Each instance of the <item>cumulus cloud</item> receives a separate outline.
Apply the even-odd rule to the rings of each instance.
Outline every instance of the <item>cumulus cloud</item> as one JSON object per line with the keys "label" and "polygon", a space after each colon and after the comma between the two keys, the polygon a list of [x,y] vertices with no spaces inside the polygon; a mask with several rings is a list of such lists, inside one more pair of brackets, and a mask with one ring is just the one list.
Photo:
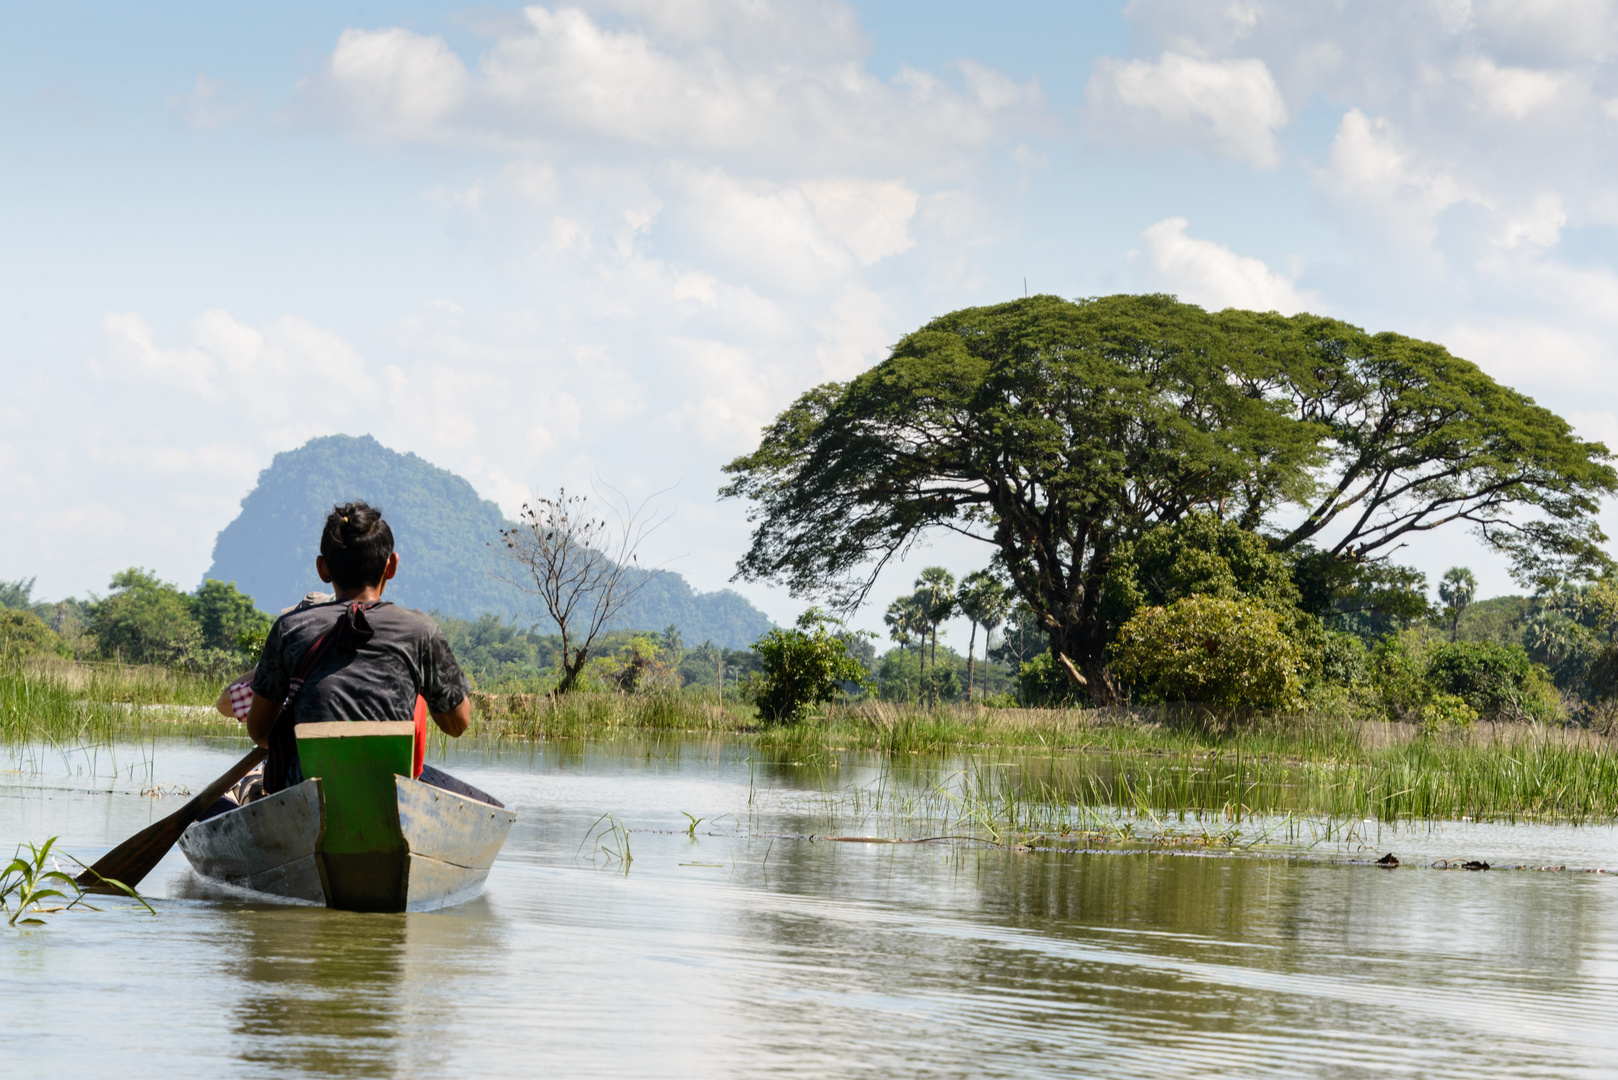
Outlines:
{"label": "cumulus cloud", "polygon": [[1290,314],[1319,307],[1319,299],[1296,287],[1292,281],[1272,270],[1260,259],[1240,255],[1217,242],[1189,237],[1187,219],[1175,216],[1148,227],[1142,234],[1151,277],[1163,289],[1211,310],[1233,307]]}
{"label": "cumulus cloud", "polygon": [[1386,119],[1373,119],[1358,109],[1351,109],[1342,117],[1328,153],[1326,166],[1319,174],[1324,189],[1336,199],[1370,212],[1390,233],[1423,243],[1430,243],[1435,234],[1435,219],[1440,213],[1463,200],[1484,201],[1447,171],[1420,161],[1403,145],[1392,125]]}
{"label": "cumulus cloud", "polygon": [[[1571,225],[1599,219],[1613,205],[1618,148],[1612,137],[1612,58],[1618,45],[1618,5],[1609,0],[1466,0],[1377,0],[1349,6],[1298,5],[1266,0],[1219,6],[1191,0],[1137,0],[1127,9],[1133,37],[1144,47],[1177,50],[1206,64],[1261,63],[1272,76],[1280,113],[1294,116],[1314,104],[1338,116],[1338,132],[1318,176],[1332,198],[1348,197],[1395,234],[1416,233],[1417,243],[1434,243],[1433,217],[1463,201],[1485,212],[1475,217],[1483,246],[1502,241],[1535,206],[1552,196]],[[1201,147],[1208,136],[1160,130],[1159,134]]]}
{"label": "cumulus cloud", "polygon": [[1166,51],[1157,61],[1121,61],[1106,57],[1097,61],[1084,95],[1089,126],[1093,134],[1110,142],[1154,148],[1183,146],[1231,158],[1263,169],[1274,168],[1281,159],[1274,133],[1287,123],[1287,108],[1267,65],[1260,59],[1210,60]]}
{"label": "cumulus cloud", "polygon": [[691,3],[670,6],[618,3],[611,24],[575,7],[532,6],[494,30],[494,41],[471,68],[440,38],[400,28],[346,30],[317,74],[300,87],[304,113],[335,123],[364,140],[532,147],[582,141],[637,152],[702,155],[732,165],[773,171],[789,160],[795,169],[829,172],[902,165],[914,169],[958,167],[968,153],[1041,120],[1044,100],[1037,83],[1019,84],[981,64],[959,63],[954,81],[910,67],[883,81],[862,68],[863,44],[841,4]]}
{"label": "cumulus cloud", "polygon": [[468,96],[471,80],[462,62],[441,37],[421,35],[396,27],[373,31],[349,29],[341,33],[335,48],[317,75],[304,86],[304,104],[314,115],[336,122],[368,141],[384,142],[449,138],[455,131],[449,122]]}

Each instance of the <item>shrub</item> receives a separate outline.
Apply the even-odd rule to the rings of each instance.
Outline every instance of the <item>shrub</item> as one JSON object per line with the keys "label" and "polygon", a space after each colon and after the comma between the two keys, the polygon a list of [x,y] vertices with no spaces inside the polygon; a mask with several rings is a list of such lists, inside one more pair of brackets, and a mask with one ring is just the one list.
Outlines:
{"label": "shrub", "polygon": [[1431,735],[1470,730],[1478,717],[1478,712],[1463,698],[1454,694],[1439,692],[1433,694],[1421,708],[1420,714],[1423,733]]}
{"label": "shrub", "polygon": [[53,630],[31,611],[8,609],[0,609],[0,657],[45,654],[71,656],[71,650]]}
{"label": "shrub", "polygon": [[801,718],[813,705],[831,701],[850,684],[859,689],[867,688],[868,672],[848,653],[845,641],[827,628],[835,622],[814,607],[800,617],[794,630],[772,629],[753,645],[761,660],[761,670],[749,681],[749,690],[761,716],[768,722],[783,722]]}
{"label": "shrub", "polygon": [[219,650],[240,650],[242,638],[258,642],[261,648],[273,620],[266,614],[257,609],[252,598],[239,591],[235,584],[210,579],[203,582],[192,599],[191,610],[204,647]]}
{"label": "shrub", "polygon": [[1457,695],[1481,716],[1493,719],[1551,721],[1557,718],[1557,697],[1544,669],[1532,661],[1520,645],[1507,645],[1486,641],[1447,643],[1434,650],[1427,668],[1427,679],[1434,692]]}
{"label": "shrub", "polygon": [[1365,690],[1372,706],[1386,718],[1397,719],[1417,718],[1420,710],[1433,692],[1426,676],[1431,649],[1422,630],[1410,630],[1388,635],[1379,641],[1371,653]]}
{"label": "shrub", "polygon": [[1271,606],[1253,601],[1191,595],[1167,607],[1143,608],[1123,626],[1112,648],[1118,673],[1125,681],[1163,699],[1203,703],[1234,712],[1295,707],[1301,699],[1304,658],[1287,623]]}
{"label": "shrub", "polygon": [[1016,700],[1022,707],[1037,708],[1061,708],[1079,704],[1080,694],[1066,675],[1056,668],[1050,652],[1043,652],[1020,665],[1016,679]]}
{"label": "shrub", "polygon": [[1315,667],[1315,674],[1319,680],[1328,683],[1347,686],[1362,682],[1368,674],[1367,652],[1363,639],[1352,633],[1340,631],[1326,631]]}
{"label": "shrub", "polygon": [[91,606],[89,631],[102,655],[132,663],[169,663],[179,661],[201,644],[200,635],[192,611],[192,598],[149,572],[133,568],[114,575],[111,585],[114,592]]}

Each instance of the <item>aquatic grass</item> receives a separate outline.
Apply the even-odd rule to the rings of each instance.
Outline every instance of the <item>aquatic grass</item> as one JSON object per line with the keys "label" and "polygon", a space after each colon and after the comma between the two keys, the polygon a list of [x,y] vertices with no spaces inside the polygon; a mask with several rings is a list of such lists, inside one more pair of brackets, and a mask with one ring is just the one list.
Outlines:
{"label": "aquatic grass", "polygon": [[[8,912],[8,926],[44,924],[40,916],[67,910],[81,905],[90,910],[98,910],[84,901],[87,891],[73,876],[55,865],[50,854],[59,837],[50,837],[43,845],[19,844],[13,859],[0,872],[0,912]],[[126,895],[140,903],[149,913],[156,915],[155,909],[131,888],[119,881],[96,874],[75,859],[81,868],[93,874],[102,890]],[[27,858],[21,853],[24,845],[30,850]],[[46,906],[51,901],[64,901],[53,906]]]}
{"label": "aquatic grass", "polygon": [[1420,739],[1343,758],[1303,761],[1267,755],[1158,755],[1074,754],[1012,759],[997,769],[965,768],[952,789],[961,815],[994,823],[995,833],[1080,833],[1095,830],[1094,813],[1121,809],[1161,833],[1171,823],[1227,823],[1232,826],[1293,814],[1317,820],[1436,821],[1468,818],[1479,821],[1588,823],[1618,821],[1618,755],[1613,750],[1548,742],[1476,746]]}
{"label": "aquatic grass", "polygon": [[0,742],[63,745],[106,745],[116,740],[148,736],[160,730],[170,730],[175,722],[211,725],[234,723],[210,710],[220,687],[189,674],[156,667],[107,664],[83,664],[49,658],[0,659]]}
{"label": "aquatic grass", "polygon": [[[895,779],[883,798],[920,799],[905,783],[905,761],[915,760],[918,774],[935,777],[939,759],[988,762],[951,816],[977,816],[1004,832],[1103,829],[1101,810],[1122,808],[1142,822],[1208,823],[1212,836],[1256,818],[1298,813],[1316,819],[1559,821],[1618,821],[1618,742],[1588,731],[1508,725],[1445,735],[1423,734],[1409,725],[1357,720],[1331,711],[1272,717],[1234,726],[1197,707],[1031,710],[958,705],[923,708],[870,701],[833,705],[790,725],[762,725],[751,706],[688,694],[575,693],[558,699],[543,695],[475,695],[473,736],[460,742],[498,751],[544,741],[564,746],[608,740],[666,755],[675,744],[732,747],[778,766],[825,771],[829,779],[867,754]],[[209,711],[218,681],[161,668],[16,658],[0,661],[0,741],[37,755],[39,748],[88,752],[177,732],[240,735],[240,725]],[[435,752],[452,745],[434,729]]]}
{"label": "aquatic grass", "polygon": [[556,697],[548,695],[473,695],[475,717],[482,732],[501,739],[605,738],[649,732],[744,732],[757,723],[753,708],[732,703],[720,704],[691,695],[672,693],[633,694],[621,693],[573,693]]}
{"label": "aquatic grass", "polygon": [[604,813],[590,826],[576,853],[576,857],[582,856],[585,844],[592,844],[591,859],[603,856],[610,861],[619,862],[626,876],[633,860],[630,845],[628,828],[611,813]]}

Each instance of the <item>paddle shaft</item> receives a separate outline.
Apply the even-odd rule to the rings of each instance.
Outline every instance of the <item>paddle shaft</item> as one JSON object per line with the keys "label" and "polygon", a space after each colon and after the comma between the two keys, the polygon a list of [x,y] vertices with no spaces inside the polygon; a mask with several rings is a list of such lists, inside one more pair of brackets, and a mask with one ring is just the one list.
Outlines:
{"label": "paddle shaft", "polygon": [[81,886],[90,889],[100,884],[101,879],[111,879],[133,888],[161,861],[188,826],[265,758],[267,749],[257,747],[174,813],[142,830],[110,851],[76,879]]}

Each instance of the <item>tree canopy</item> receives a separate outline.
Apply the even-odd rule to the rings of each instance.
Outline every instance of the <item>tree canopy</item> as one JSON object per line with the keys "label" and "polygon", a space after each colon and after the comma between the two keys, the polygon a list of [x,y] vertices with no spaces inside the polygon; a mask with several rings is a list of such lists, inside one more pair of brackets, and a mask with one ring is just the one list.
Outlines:
{"label": "tree canopy", "polygon": [[1053,660],[1101,699],[1110,698],[1102,588],[1121,547],[1199,510],[1265,535],[1274,552],[1309,551],[1342,567],[1376,564],[1413,534],[1460,522],[1472,524],[1484,541],[1509,555],[1520,578],[1540,582],[1607,566],[1594,513],[1618,483],[1605,446],[1577,438],[1564,420],[1435,344],[1314,316],[1205,311],[1161,294],[1070,301],[1044,295],[945,315],[902,339],[886,360],[850,382],[821,385],[802,395],[765,430],[758,449],[730,463],[722,495],[752,499],[753,544],[738,565],[739,577],[783,581],[796,594],[821,594],[846,607],[861,601],[883,566],[930,529],[948,529],[988,542],[1047,635]]}

